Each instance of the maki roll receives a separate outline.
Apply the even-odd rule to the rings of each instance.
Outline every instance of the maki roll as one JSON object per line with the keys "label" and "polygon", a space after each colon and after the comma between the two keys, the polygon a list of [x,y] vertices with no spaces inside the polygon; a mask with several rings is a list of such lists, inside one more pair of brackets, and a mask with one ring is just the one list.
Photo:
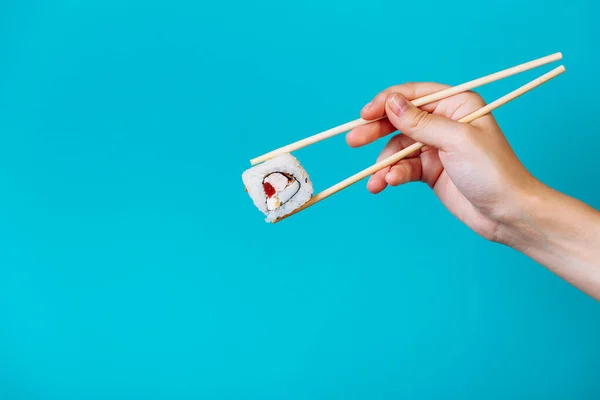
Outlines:
{"label": "maki roll", "polygon": [[313,187],[307,173],[295,157],[290,154],[282,154],[247,170],[241,176],[246,189],[257,208],[267,216],[266,221],[271,222],[276,219],[289,214],[306,203],[313,196]]}

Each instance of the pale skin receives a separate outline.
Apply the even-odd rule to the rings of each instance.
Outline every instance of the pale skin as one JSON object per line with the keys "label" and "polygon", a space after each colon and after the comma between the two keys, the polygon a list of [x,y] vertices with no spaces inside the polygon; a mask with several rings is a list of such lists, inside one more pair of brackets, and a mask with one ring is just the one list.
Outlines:
{"label": "pale skin", "polygon": [[367,187],[370,192],[379,193],[388,187],[414,182],[425,182],[451,213],[468,226],[486,239],[509,246],[533,259],[589,295],[600,301],[600,212],[577,200],[550,188],[530,174],[516,156],[492,114],[482,117],[469,124],[462,124],[454,121],[486,105],[478,94],[467,92],[416,109],[408,101],[449,87],[435,83],[408,83],[389,88],[378,94],[361,112],[361,117],[368,120],[387,115],[386,119],[353,129],[347,136],[347,143],[353,147],[363,146],[396,131],[403,132],[391,139],[380,155],[380,160],[418,141],[427,146],[393,166],[377,172],[368,180]]}

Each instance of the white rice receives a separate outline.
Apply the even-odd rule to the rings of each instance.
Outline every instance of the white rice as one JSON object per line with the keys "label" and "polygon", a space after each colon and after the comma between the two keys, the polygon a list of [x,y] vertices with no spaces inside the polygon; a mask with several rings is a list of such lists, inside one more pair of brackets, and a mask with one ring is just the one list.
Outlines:
{"label": "white rice", "polygon": [[[276,219],[289,214],[304,204],[312,197],[314,190],[308,175],[297,159],[290,154],[283,154],[268,160],[263,163],[246,170],[242,175],[242,179],[248,193],[252,199],[256,207],[267,216],[266,221],[271,222]],[[276,172],[288,174],[293,177],[300,185],[298,191],[290,198],[277,208],[271,211],[268,208],[267,204],[268,198],[263,185],[265,178],[269,175]]]}

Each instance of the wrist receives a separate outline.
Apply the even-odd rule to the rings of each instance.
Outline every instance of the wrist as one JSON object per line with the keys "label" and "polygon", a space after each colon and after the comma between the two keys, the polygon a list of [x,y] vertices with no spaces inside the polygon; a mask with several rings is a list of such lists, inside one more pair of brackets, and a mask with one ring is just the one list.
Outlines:
{"label": "wrist", "polygon": [[507,245],[528,256],[582,290],[600,301],[600,212],[573,198],[553,190],[539,183],[535,185],[535,190],[528,191],[520,196],[518,217],[513,219],[508,223],[501,224],[498,230],[498,241]]}
{"label": "wrist", "polygon": [[600,213],[589,206],[573,198],[554,190],[536,180],[517,196],[514,218],[500,226],[498,230],[498,241],[539,261],[559,256],[565,258],[577,255],[590,259],[597,258],[598,240],[600,236]]}
{"label": "wrist", "polygon": [[538,181],[534,181],[529,185],[515,192],[514,207],[511,217],[500,223],[498,230],[498,242],[523,252],[534,247],[545,247],[545,243],[548,239],[546,226],[548,222],[552,220],[552,216],[553,212],[551,204],[555,201],[555,197],[558,193]]}

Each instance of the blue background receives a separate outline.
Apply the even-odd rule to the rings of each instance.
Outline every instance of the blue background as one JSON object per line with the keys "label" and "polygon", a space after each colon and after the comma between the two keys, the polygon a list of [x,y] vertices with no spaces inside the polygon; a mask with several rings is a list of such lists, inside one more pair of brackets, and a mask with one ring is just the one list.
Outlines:
{"label": "blue background", "polygon": [[[480,239],[450,215],[424,185],[409,185],[372,196],[362,182],[278,225],[267,225],[242,188],[241,175],[251,157],[357,117],[361,106],[381,89],[400,82],[427,80],[455,84],[562,50],[567,73],[494,113],[521,160],[543,182],[600,208],[596,154],[600,141],[598,28],[598,7],[593,0],[415,1],[263,1],[5,0],[0,3],[0,393],[1,399],[413,399],[597,399],[600,395],[600,305],[518,252]],[[297,152],[319,191],[371,164],[386,140],[362,149],[349,149],[341,136]],[[480,89],[486,100],[492,100],[558,65],[553,64]]]}

